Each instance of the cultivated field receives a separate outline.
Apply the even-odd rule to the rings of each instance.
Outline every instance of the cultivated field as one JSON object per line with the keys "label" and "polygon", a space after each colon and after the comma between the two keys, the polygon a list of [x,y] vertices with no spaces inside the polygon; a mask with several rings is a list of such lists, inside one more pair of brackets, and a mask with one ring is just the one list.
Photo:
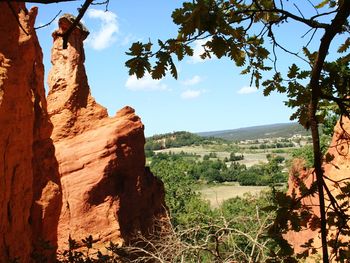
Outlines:
{"label": "cultivated field", "polygon": [[[195,154],[202,157],[211,153],[215,153],[218,159],[223,160],[230,157],[230,151],[225,149],[220,149],[219,146],[215,147],[217,145],[204,145],[206,146],[200,145],[202,146],[185,146],[181,147],[164,149],[155,151],[157,153],[179,153],[183,152],[191,154]],[[267,163],[268,161],[266,155],[270,153],[271,154],[273,149],[263,150],[256,150],[247,152],[243,150],[237,152],[244,154],[244,160],[238,162],[244,164],[248,167],[261,163]],[[284,156],[287,160],[289,157],[289,153],[278,153],[277,155]],[[288,151],[292,148],[285,148],[279,150],[284,150]],[[230,146],[226,146],[227,148]]]}
{"label": "cultivated field", "polygon": [[236,197],[243,197],[245,193],[246,194],[249,193],[253,195],[257,195],[258,194],[262,191],[264,190],[268,190],[270,188],[267,186],[241,186],[237,184],[231,183],[233,184],[224,184],[216,186],[207,187],[197,191],[201,193],[203,198],[209,201],[211,206],[214,208],[216,208],[220,206],[222,202],[228,199]]}

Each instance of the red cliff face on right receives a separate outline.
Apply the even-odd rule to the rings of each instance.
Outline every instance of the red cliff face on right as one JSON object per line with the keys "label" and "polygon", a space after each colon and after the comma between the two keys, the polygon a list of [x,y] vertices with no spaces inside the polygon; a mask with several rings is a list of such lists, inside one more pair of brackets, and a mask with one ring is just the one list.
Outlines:
{"label": "red cliff face on right", "polygon": [[108,117],[106,109],[94,101],[90,93],[84,66],[84,57],[83,40],[88,36],[88,31],[81,25],[75,29],[69,39],[67,49],[63,49],[62,38],[57,35],[63,32],[71,25],[72,18],[67,14],[59,19],[59,29],[53,33],[54,41],[52,52],[52,68],[49,75],[48,111],[54,127],[52,138],[54,142],[61,180],[62,188],[62,208],[58,226],[58,246],[61,251],[68,248],[67,244],[69,237],[79,241],[92,234],[94,241],[100,244],[110,241],[122,243],[128,240],[133,233],[140,232],[145,233],[152,228],[154,219],[164,215],[164,190],[162,182],[151,174],[145,167],[144,145],[145,141],[143,124],[131,107],[126,107],[121,110],[112,118]]}
{"label": "red cliff face on right", "polygon": [[[332,262],[338,262],[340,257],[347,257],[344,253],[349,249],[346,242],[349,242],[349,232],[350,224],[346,220],[350,215],[350,208],[348,199],[350,195],[350,120],[344,116],[337,124],[334,129],[334,134],[329,148],[323,161],[324,179],[325,185],[324,189],[325,195],[325,204],[327,216],[327,228],[328,234],[327,238],[329,249],[328,249],[330,256]],[[312,259],[318,257],[312,254],[321,255],[322,251],[320,228],[319,197],[317,193],[302,199],[301,203],[301,207],[309,210],[312,216],[306,217],[305,224],[299,232],[289,231],[284,237],[293,247],[295,253],[303,253],[309,255],[309,262],[318,262]],[[288,193],[298,198],[302,195],[302,189],[305,185],[308,189],[315,182],[316,178],[313,170],[306,170],[301,162],[297,160],[292,166],[290,173]],[[332,247],[332,244],[338,246],[338,251],[335,255],[335,251]],[[311,240],[308,247],[304,245]],[[340,221],[344,219],[344,225]],[[332,195],[331,199],[328,193]]]}

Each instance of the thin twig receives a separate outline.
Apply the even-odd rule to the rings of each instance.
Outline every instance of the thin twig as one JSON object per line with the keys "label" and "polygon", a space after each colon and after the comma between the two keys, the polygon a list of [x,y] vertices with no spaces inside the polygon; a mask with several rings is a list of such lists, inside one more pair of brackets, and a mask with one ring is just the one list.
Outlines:
{"label": "thin twig", "polygon": [[34,28],[35,30],[43,28],[50,25],[53,21],[55,21],[56,18],[61,14],[62,10],[60,10],[53,19],[49,22],[41,26],[36,27]]}
{"label": "thin twig", "polygon": [[298,11],[300,15],[301,15],[304,20],[305,18],[298,6],[294,3],[293,6],[294,4],[294,6]]}
{"label": "thin twig", "polygon": [[91,5],[106,5],[105,11],[107,12],[108,10],[109,5],[110,1],[111,0],[106,0],[106,1],[94,3],[91,3]]}
{"label": "thin twig", "polygon": [[305,47],[308,47],[312,40],[313,40],[315,33],[316,35],[317,29],[318,28],[314,29],[314,33],[313,31],[312,35],[307,43]]}
{"label": "thin twig", "polygon": [[79,14],[78,15],[67,31],[66,31],[62,34],[61,35],[63,39],[63,49],[66,49],[68,45],[68,39],[70,35],[78,24],[84,15],[90,5],[93,1],[94,0],[85,0],[84,4],[83,5],[79,10]]}
{"label": "thin twig", "polygon": [[316,13],[319,14],[318,10],[313,3],[309,0],[307,0],[309,4],[313,7]]}

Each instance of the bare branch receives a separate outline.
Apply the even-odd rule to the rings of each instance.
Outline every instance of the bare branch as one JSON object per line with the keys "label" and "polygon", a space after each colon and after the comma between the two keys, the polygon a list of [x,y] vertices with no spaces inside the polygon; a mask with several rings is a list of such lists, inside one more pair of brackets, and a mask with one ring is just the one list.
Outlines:
{"label": "bare branch", "polygon": [[343,5],[340,7],[339,11],[335,17],[332,21],[331,25],[327,27],[324,36],[322,37],[320,46],[318,51],[318,55],[314,64],[311,77],[310,84],[311,87],[315,87],[315,94],[318,99],[320,94],[319,87],[319,81],[322,68],[326,57],[328,53],[329,47],[331,42],[337,33],[341,32],[342,26],[350,15],[350,1],[344,1]]}
{"label": "bare branch", "polygon": [[310,20],[313,20],[320,17],[329,15],[337,13],[337,10],[334,10],[334,11],[322,13],[323,14],[318,14],[314,16],[311,17]]}
{"label": "bare branch", "polygon": [[63,40],[63,49],[66,49],[68,44],[68,39],[70,35],[78,24],[84,15],[90,5],[93,1],[94,0],[85,0],[84,4],[83,5],[79,10],[79,14],[78,15],[67,31],[66,30],[63,34],[59,35],[62,36]]}
{"label": "bare branch", "polygon": [[305,18],[298,6],[294,3],[295,4],[293,4],[295,8],[296,8],[303,19],[305,19]]}
{"label": "bare branch", "polygon": [[314,30],[311,37],[310,38],[305,47],[308,47],[311,42],[313,39],[317,31],[317,29],[314,29]]}
{"label": "bare branch", "polygon": [[91,3],[91,5],[105,5],[106,7],[105,6],[105,11],[108,11],[108,7],[109,7],[110,0],[106,0],[106,1],[94,3]]}
{"label": "bare branch", "polygon": [[61,14],[62,10],[60,10],[53,19],[49,22],[41,26],[39,26],[34,28],[35,30],[43,28],[48,26],[54,21],[55,21],[56,18]]}
{"label": "bare branch", "polygon": [[309,4],[313,7],[316,13],[319,14],[318,10],[315,6],[311,1],[312,0],[307,0]]}
{"label": "bare branch", "polygon": [[272,24],[268,24],[270,25],[267,25],[268,31],[268,35],[272,41],[274,46],[276,46],[285,52],[294,56],[295,56],[300,59],[309,64],[309,62],[298,54],[298,53],[291,51],[285,48],[285,47],[278,43],[274,35],[272,28]]}
{"label": "bare branch", "polygon": [[[290,18],[294,20],[305,24],[313,28],[321,28],[325,29],[329,27],[330,25],[326,23],[322,23],[315,20],[309,19],[302,17],[296,15],[285,10],[277,8],[272,8],[274,9],[263,9],[259,10],[253,9],[248,9],[236,12],[236,14],[254,14],[263,12],[264,13],[274,13],[282,15],[286,18]],[[233,22],[237,22],[239,21],[235,21]]]}

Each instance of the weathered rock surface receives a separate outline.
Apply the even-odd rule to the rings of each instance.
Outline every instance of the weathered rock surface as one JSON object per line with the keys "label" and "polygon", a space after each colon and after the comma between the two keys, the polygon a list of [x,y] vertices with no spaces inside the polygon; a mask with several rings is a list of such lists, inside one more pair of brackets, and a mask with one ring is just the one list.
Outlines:
{"label": "weathered rock surface", "polygon": [[106,109],[101,106],[91,97],[84,66],[84,58],[83,41],[88,33],[83,26],[75,29],[69,39],[67,50],[62,50],[62,39],[57,37],[58,33],[64,32],[71,24],[69,16],[63,16],[59,21],[59,29],[53,33],[54,41],[54,46],[52,50],[52,68],[49,75],[48,111],[54,125],[53,138],[56,149],[63,192],[63,204],[58,227],[58,242],[60,251],[66,249],[69,236],[78,241],[90,235],[100,244],[109,240],[121,243],[125,242],[135,232],[141,231],[145,233],[152,227],[154,218],[164,213],[164,191],[162,182],[152,175],[145,167],[144,140],[143,124],[132,108],[126,107],[119,111],[115,117],[109,119]]}
{"label": "weathered rock surface", "polygon": [[[350,138],[350,120],[344,116],[341,120],[342,124],[339,121],[335,127],[333,137],[325,159],[323,165],[326,186],[334,197],[344,193],[341,189],[343,187],[350,183],[350,146],[349,142]],[[321,254],[321,238],[317,224],[315,230],[315,223],[314,218],[310,218],[306,223],[306,226],[299,232],[289,232],[285,237],[294,248],[295,253],[300,253],[305,252],[305,247],[302,246],[309,240],[313,238],[312,248],[316,249],[316,253]],[[316,180],[315,175],[312,170],[307,170],[299,163],[298,165],[294,165],[294,169],[290,172],[289,189],[290,195],[294,192],[296,196],[300,196],[300,186],[297,180],[302,180],[306,187],[310,187],[312,183]],[[305,206],[310,208],[315,218],[320,218],[319,205],[319,197],[317,193],[312,196],[303,199],[302,204]],[[337,230],[333,226],[328,226],[328,240],[336,239]],[[344,203],[343,209],[348,209],[346,213],[350,213],[349,204],[346,204],[348,194],[347,192],[343,199],[338,199],[337,201],[340,205]],[[330,199],[325,189],[325,206],[328,207],[327,211],[329,212],[333,211],[333,207],[330,202]],[[350,237],[340,235],[337,241],[348,241]],[[313,251],[309,250],[307,253],[311,255]],[[328,253],[332,254],[332,250],[330,248]],[[332,260],[336,260],[334,256]]]}
{"label": "weathered rock surface", "polygon": [[[294,159],[289,173],[288,188],[288,194],[296,199],[301,197],[302,195],[300,188],[303,186],[310,188],[313,182],[315,182],[315,175],[313,171],[305,168],[305,161],[301,159]],[[304,246],[310,239],[314,239],[314,242],[318,243],[317,232],[314,228],[310,226],[311,220],[308,222],[304,222],[305,224],[299,232],[291,231],[287,232],[283,237],[293,246],[295,255],[296,254],[302,253],[306,250]],[[310,211],[312,215],[318,218],[320,214],[318,204],[319,204],[318,195],[314,193],[314,195],[305,197],[301,199],[301,207]]]}
{"label": "weathered rock surface", "polygon": [[49,85],[48,106],[48,110],[50,114],[50,118],[54,125],[54,130],[52,138],[56,141],[63,138],[69,138],[82,133],[86,130],[96,127],[96,123],[101,119],[108,117],[107,110],[103,107],[95,102],[94,98],[91,96],[84,65],[85,57],[83,45],[83,40],[88,36],[89,32],[82,25],[77,29],[73,31],[68,41],[68,49],[63,49],[63,41],[59,34],[64,32],[70,27],[71,15],[64,15],[59,21],[59,29],[53,33],[54,44],[52,49],[51,60],[53,66],[49,73],[48,81]]}
{"label": "weathered rock surface", "polygon": [[61,207],[61,194],[57,160],[55,159],[53,143],[50,138],[52,127],[47,114],[44,86],[44,69],[42,61],[42,53],[33,27],[38,8],[32,8],[29,12],[23,3],[11,2],[12,10],[7,2],[0,2],[0,9],[0,103],[0,194],[0,262],[9,262],[17,257],[23,263],[30,262],[31,254],[39,240],[46,240],[55,246],[57,242],[57,226],[59,214]]}

